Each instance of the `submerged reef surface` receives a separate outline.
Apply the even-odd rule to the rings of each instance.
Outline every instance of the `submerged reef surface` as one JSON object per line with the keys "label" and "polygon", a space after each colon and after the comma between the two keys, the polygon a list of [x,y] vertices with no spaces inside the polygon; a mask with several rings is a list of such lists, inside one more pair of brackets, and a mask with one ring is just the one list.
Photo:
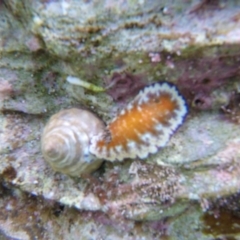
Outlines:
{"label": "submerged reef surface", "polygon": [[[93,1],[57,0],[0,0],[0,7],[0,210],[0,239],[111,239],[168,239],[172,240],[189,239],[211,240],[216,239],[240,239],[239,223],[240,149],[240,96],[240,9],[239,2],[218,0],[214,1],[197,0],[183,1],[126,1],[113,1],[109,0]],[[92,174],[82,173],[80,177],[71,177],[55,171],[45,161],[41,152],[40,141],[44,126],[51,116],[63,109],[78,108],[91,111],[107,124],[147,85],[159,81],[164,81],[174,84],[187,102],[188,114],[182,126],[176,130],[165,147],[141,160],[137,158],[111,162],[106,161]],[[78,85],[68,83],[69,75]]]}

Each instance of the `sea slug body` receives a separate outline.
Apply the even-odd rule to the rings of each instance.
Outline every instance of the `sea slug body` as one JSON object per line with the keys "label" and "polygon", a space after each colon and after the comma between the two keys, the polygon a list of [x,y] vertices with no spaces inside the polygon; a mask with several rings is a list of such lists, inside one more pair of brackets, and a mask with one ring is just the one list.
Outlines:
{"label": "sea slug body", "polygon": [[106,130],[107,134],[101,134],[93,138],[92,138],[89,150],[90,152],[99,158],[111,161],[117,160],[121,161],[126,158],[146,158],[151,153],[156,153],[158,149],[165,146],[173,133],[183,122],[188,111],[186,102],[174,85],[166,82],[158,82],[143,88],[135,98],[128,104],[126,108],[121,111],[119,115],[108,124]]}

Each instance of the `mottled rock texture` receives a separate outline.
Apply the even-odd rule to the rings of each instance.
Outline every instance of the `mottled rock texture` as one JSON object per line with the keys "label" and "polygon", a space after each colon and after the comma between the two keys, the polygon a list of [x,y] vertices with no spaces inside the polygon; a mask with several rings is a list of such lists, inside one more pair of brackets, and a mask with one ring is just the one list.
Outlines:
{"label": "mottled rock texture", "polygon": [[[114,1],[34,0],[0,0],[0,178],[1,182],[0,197],[0,239],[95,239],[124,239],[138,239],[222,239],[240,239],[239,223],[240,149],[240,94],[240,8],[239,1],[202,0],[169,1],[133,0]],[[176,84],[188,103],[189,113],[184,123],[173,136],[167,146],[144,161],[134,160],[110,163],[106,161],[95,173],[77,178],[73,178],[54,172],[44,160],[40,150],[40,139],[43,127],[51,115],[62,109],[73,107],[88,108],[107,122],[139,92],[146,84],[162,80]],[[89,84],[88,88],[72,85],[65,80],[70,75],[76,77]],[[107,90],[102,92],[93,92],[95,85]]]}

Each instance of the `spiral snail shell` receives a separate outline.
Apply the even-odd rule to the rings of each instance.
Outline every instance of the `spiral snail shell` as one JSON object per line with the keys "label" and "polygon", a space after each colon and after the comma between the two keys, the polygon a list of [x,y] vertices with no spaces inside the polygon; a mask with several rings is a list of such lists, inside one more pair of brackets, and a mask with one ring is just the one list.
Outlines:
{"label": "spiral snail shell", "polygon": [[102,121],[89,111],[73,108],[72,109],[62,110],[51,117],[44,129],[41,141],[41,147],[44,158],[54,170],[72,176],[82,176],[80,175],[90,173],[97,169],[101,164],[103,160],[96,159],[89,151],[89,146],[91,138],[104,132],[105,127]]}

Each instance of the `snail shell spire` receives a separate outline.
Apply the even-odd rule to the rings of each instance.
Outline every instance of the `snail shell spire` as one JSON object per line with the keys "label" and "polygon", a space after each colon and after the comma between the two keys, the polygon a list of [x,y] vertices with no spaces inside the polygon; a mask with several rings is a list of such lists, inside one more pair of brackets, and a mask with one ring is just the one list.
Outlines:
{"label": "snail shell spire", "polygon": [[81,109],[73,108],[71,109],[63,110],[52,116],[43,131],[41,142],[41,147],[44,158],[55,171],[61,172],[71,176],[79,176],[82,174],[90,173],[97,169],[103,161],[98,159],[89,152],[90,139],[103,132],[105,127],[102,121],[96,117],[93,113]]}
{"label": "snail shell spire", "polygon": [[125,158],[134,158],[138,157],[142,159],[147,157],[149,153],[156,153],[158,149],[165,146],[173,133],[183,122],[187,113],[187,109],[186,102],[174,85],[164,82],[157,82],[142,89],[136,97],[128,104],[126,108],[121,111],[120,114],[109,123],[106,129],[108,133],[108,137],[101,135],[93,138],[90,147],[90,151],[98,157],[104,159],[111,161],[118,160],[122,161]]}

